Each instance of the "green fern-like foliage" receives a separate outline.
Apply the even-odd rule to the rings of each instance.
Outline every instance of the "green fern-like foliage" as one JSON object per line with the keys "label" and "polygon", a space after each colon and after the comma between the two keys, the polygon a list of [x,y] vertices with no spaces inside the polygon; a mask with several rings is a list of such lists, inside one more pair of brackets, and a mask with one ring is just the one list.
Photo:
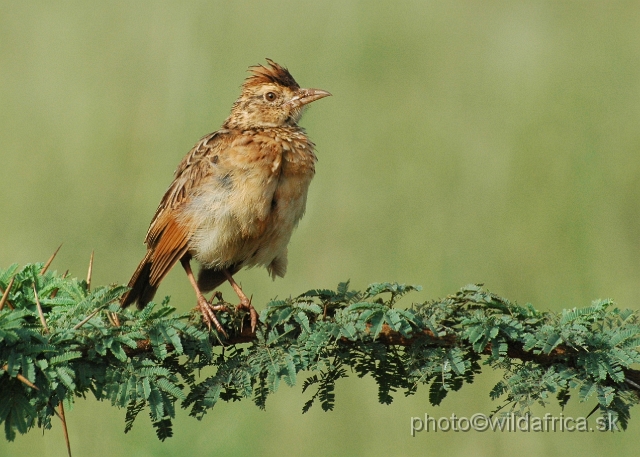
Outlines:
{"label": "green fern-like foliage", "polygon": [[[598,301],[589,307],[556,313],[540,312],[530,306],[519,306],[471,284],[447,298],[397,308],[397,299],[420,288],[393,283],[372,284],[363,291],[351,291],[348,283],[341,283],[336,290],[316,289],[286,300],[271,301],[262,312],[256,333],[251,332],[246,314],[231,310],[217,315],[229,334],[228,339],[204,327],[197,313],[178,314],[167,302],[151,304],[141,311],[119,309],[118,299],[127,288],[118,285],[89,289],[86,282],[49,272],[41,274],[42,263],[19,268],[16,264],[0,272],[0,287],[4,292],[13,281],[0,314],[0,416],[8,441],[36,426],[49,429],[59,403],[70,409],[76,399],[90,395],[126,410],[125,431],[130,430],[139,413],[146,410],[160,440],[171,436],[176,407],[186,408],[198,420],[220,401],[251,399],[263,409],[269,395],[277,391],[283,382],[288,386],[300,385],[308,399],[301,410],[306,413],[317,401],[324,410],[333,410],[335,400],[334,385],[350,371],[360,377],[371,376],[378,384],[378,401],[389,405],[398,391],[410,396],[421,386],[428,386],[430,403],[437,405],[452,391],[472,382],[483,366],[502,370],[505,376],[490,392],[501,408],[510,405],[513,412],[526,413],[534,403],[545,405],[555,398],[563,407],[572,396],[593,401],[603,415],[612,415],[626,429],[632,406],[639,402],[640,373],[631,367],[639,362],[640,329],[637,312],[617,309],[610,300]],[[214,374],[203,378],[198,375],[203,367],[214,367]],[[298,379],[301,372],[307,373],[307,379]]]}

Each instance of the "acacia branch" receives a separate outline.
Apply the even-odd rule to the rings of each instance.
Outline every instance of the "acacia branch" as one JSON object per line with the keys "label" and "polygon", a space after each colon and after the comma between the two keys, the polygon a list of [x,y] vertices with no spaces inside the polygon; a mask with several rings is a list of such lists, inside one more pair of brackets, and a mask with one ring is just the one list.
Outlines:
{"label": "acacia branch", "polygon": [[[267,398],[283,382],[293,386],[303,374],[310,376],[302,383],[303,392],[316,389],[302,410],[306,411],[317,400],[325,410],[333,409],[335,383],[350,372],[373,378],[378,386],[378,401],[391,404],[394,392],[401,390],[411,396],[419,386],[428,385],[430,402],[437,406],[447,395],[472,381],[485,364],[504,371],[504,378],[493,389],[490,396],[525,412],[535,400],[544,404],[556,395],[563,406],[572,391],[582,401],[595,401],[603,414],[614,414],[625,428],[633,406],[639,402],[640,374],[632,365],[640,363],[640,319],[636,312],[617,309],[611,301],[599,301],[586,308],[551,313],[517,305],[471,284],[452,296],[399,308],[396,301],[417,288],[395,283],[372,284],[363,291],[350,291],[348,283],[341,283],[336,290],[315,289],[293,298],[269,302],[261,312],[259,326],[252,332],[248,313],[226,305],[216,315],[229,335],[228,339],[208,330],[197,313],[179,315],[167,303],[149,305],[143,310],[120,309],[118,299],[128,289],[122,286],[89,287],[90,272],[87,281],[61,276],[37,264],[0,270],[0,286],[4,292],[2,302],[14,305],[0,310],[0,404],[13,405],[0,414],[0,423],[20,418],[20,424],[46,426],[57,411],[49,406],[91,393],[127,410],[125,431],[130,429],[138,413],[147,407],[160,440],[172,436],[171,421],[178,405],[200,418],[221,400],[228,401],[250,398],[263,409]],[[9,422],[5,428],[8,440],[26,429]],[[203,378],[200,373],[209,366],[214,374]]]}
{"label": "acacia branch", "polygon": [[[429,329],[424,329],[408,338],[401,333],[392,329],[388,324],[383,324],[382,328],[375,341],[387,346],[397,346],[408,347],[427,336],[430,345],[441,347],[452,348],[462,343],[456,335],[450,334],[443,336],[437,336]],[[579,352],[563,345],[558,346],[549,353],[538,353],[524,350],[521,342],[509,342],[507,354],[510,359],[517,359],[526,362],[534,362],[543,366],[549,366],[559,362],[570,366],[574,366],[573,360]],[[255,331],[251,331],[249,317],[245,316],[241,331],[233,335],[224,341],[224,346],[231,346],[249,343],[257,341],[257,335]],[[624,371],[626,383],[640,395],[640,370],[625,368]],[[147,353],[152,353],[153,347],[150,340],[138,340],[136,349],[126,347],[125,352],[130,356],[137,356]],[[489,342],[481,353],[488,356],[492,354],[492,346]],[[349,339],[342,337],[341,342],[345,344],[353,343]],[[170,353],[176,349],[171,345],[167,345],[167,349]],[[370,329],[372,325],[368,324],[366,328]],[[217,339],[212,339],[212,343],[216,343]]]}

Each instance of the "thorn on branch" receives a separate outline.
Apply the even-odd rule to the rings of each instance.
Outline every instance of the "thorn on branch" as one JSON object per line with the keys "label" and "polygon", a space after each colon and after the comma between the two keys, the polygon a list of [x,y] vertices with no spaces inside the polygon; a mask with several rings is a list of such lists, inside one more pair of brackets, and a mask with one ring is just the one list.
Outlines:
{"label": "thorn on branch", "polygon": [[[40,390],[39,388],[26,378],[22,375],[18,373],[16,376],[16,380],[17,379],[29,387],[35,390]],[[8,371],[8,366],[6,363],[2,368],[3,371]]]}
{"label": "thorn on branch", "polygon": [[639,392],[640,392],[640,385],[633,381],[627,377],[625,378],[625,382],[633,387]]}
{"label": "thorn on branch", "polygon": [[90,257],[89,268],[88,266],[87,281],[86,279],[87,285],[87,291],[90,291],[91,285],[92,275],[94,256],[94,252],[93,250]]}
{"label": "thorn on branch", "polygon": [[98,313],[101,309],[102,308],[99,308],[95,310],[84,319],[73,327],[74,330],[78,330],[80,328]]}
{"label": "thorn on branch", "polygon": [[53,261],[59,251],[62,246],[62,244],[59,245],[59,246],[51,256],[45,264],[40,272],[41,275],[44,275]]}
{"label": "thorn on branch", "polygon": [[7,286],[7,288],[3,293],[1,287],[0,289],[0,293],[2,293],[2,297],[0,300],[0,311],[4,308],[5,304],[12,310],[14,310],[15,309],[13,305],[8,301],[8,297],[11,289],[14,283],[15,277],[14,275]]}
{"label": "thorn on branch", "polygon": [[63,433],[67,449],[68,455],[70,457],[72,457],[71,449],[70,444],[67,425],[63,403],[62,399],[59,404],[59,416],[61,420],[62,424]]}
{"label": "thorn on branch", "polygon": [[38,295],[36,287],[36,283],[34,279],[34,281],[33,288],[37,307],[41,323],[46,333],[49,333],[49,329],[46,322]]}
{"label": "thorn on branch", "polygon": [[121,327],[121,322],[120,324],[119,318],[116,312],[110,313],[112,312],[107,312],[107,317],[111,324],[115,327]]}

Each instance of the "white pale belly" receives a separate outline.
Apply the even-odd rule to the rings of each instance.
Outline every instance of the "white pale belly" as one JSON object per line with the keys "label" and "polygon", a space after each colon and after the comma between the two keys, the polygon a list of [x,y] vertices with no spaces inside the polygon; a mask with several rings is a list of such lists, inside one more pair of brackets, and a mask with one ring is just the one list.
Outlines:
{"label": "white pale belly", "polygon": [[235,264],[243,267],[266,266],[273,275],[283,276],[286,269],[286,249],[293,231],[305,211],[307,192],[312,174],[307,178],[298,176],[294,179],[283,176],[273,182],[264,182],[262,186],[251,186],[259,191],[253,194],[242,188],[242,183],[226,190],[214,185],[208,190],[193,199],[184,212],[184,217],[194,219],[196,229],[191,238],[191,254],[206,268],[225,268]]}

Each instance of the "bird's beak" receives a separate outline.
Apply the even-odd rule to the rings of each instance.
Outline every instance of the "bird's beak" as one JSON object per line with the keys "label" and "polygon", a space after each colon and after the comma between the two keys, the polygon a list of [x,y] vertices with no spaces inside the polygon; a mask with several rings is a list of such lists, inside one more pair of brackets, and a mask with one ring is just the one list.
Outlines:
{"label": "bird's beak", "polygon": [[285,103],[297,108],[315,101],[328,96],[333,95],[327,91],[322,90],[318,89],[299,89],[294,97],[293,97]]}

